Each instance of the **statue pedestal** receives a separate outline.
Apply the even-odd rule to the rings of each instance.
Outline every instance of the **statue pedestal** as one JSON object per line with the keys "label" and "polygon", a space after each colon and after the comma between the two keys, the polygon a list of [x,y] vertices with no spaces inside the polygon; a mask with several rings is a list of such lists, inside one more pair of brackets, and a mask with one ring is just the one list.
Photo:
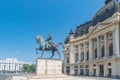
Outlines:
{"label": "statue pedestal", "polygon": [[51,59],[37,59],[36,64],[37,64],[36,67],[36,74],[39,75],[61,75],[62,73],[62,61],[61,60]]}
{"label": "statue pedestal", "polygon": [[69,77],[63,74],[62,73],[62,60],[52,59],[37,59],[36,64],[36,75],[34,75],[28,76],[26,80],[61,80],[66,79]]}

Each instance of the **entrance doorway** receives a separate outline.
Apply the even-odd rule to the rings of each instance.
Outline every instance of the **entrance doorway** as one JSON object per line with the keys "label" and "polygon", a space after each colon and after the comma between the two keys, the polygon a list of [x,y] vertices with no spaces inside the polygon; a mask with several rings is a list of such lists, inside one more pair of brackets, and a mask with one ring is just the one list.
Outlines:
{"label": "entrance doorway", "polygon": [[78,76],[78,66],[75,66],[75,76]]}
{"label": "entrance doorway", "polygon": [[70,75],[70,67],[66,67],[66,74],[69,75]]}
{"label": "entrance doorway", "polygon": [[83,76],[84,74],[84,69],[80,69],[80,75]]}
{"label": "entrance doorway", "polygon": [[99,76],[102,77],[104,76],[104,65],[101,65],[99,66],[100,70]]}
{"label": "entrance doorway", "polygon": [[108,77],[111,77],[112,70],[110,69],[108,69]]}
{"label": "entrance doorway", "polygon": [[94,71],[93,74],[93,76],[96,76],[96,69],[92,70]]}

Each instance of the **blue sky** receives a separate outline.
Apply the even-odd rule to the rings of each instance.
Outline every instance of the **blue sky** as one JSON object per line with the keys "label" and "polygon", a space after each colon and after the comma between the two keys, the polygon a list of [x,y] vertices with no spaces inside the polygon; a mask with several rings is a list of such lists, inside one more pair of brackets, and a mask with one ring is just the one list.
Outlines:
{"label": "blue sky", "polygon": [[[104,5],[104,1],[106,0],[0,0],[0,59],[12,58],[16,58],[19,60],[32,61],[33,63],[40,54],[36,56],[35,48],[39,47],[38,46],[36,43],[35,38],[38,34],[43,36],[46,38],[48,33],[52,33],[51,34],[53,37],[53,41],[57,43],[58,42],[64,42],[64,41],[70,30],[71,29],[75,30],[76,26],[77,26],[85,22],[90,20],[96,12],[99,9]],[[49,57],[48,53],[52,54],[50,53],[52,52],[47,52],[44,54],[48,56],[46,57]],[[60,49],[61,54],[62,53],[62,49]]]}

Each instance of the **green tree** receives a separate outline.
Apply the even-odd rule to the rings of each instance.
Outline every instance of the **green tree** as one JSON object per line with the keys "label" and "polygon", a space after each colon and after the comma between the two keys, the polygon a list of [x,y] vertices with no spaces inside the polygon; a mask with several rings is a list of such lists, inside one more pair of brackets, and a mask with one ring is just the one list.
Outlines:
{"label": "green tree", "polygon": [[33,64],[31,65],[30,66],[30,71],[34,73],[35,71],[36,66]]}
{"label": "green tree", "polygon": [[35,72],[35,65],[34,64],[30,65],[28,64],[24,64],[23,67],[23,71],[26,72]]}

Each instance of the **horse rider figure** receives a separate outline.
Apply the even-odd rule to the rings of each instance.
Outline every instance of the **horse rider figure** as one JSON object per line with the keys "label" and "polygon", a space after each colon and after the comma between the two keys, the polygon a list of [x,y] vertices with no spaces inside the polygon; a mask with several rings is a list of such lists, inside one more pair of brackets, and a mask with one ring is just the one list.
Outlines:
{"label": "horse rider figure", "polygon": [[49,32],[46,42],[47,42],[46,47],[46,48],[55,47],[52,41],[52,38]]}

